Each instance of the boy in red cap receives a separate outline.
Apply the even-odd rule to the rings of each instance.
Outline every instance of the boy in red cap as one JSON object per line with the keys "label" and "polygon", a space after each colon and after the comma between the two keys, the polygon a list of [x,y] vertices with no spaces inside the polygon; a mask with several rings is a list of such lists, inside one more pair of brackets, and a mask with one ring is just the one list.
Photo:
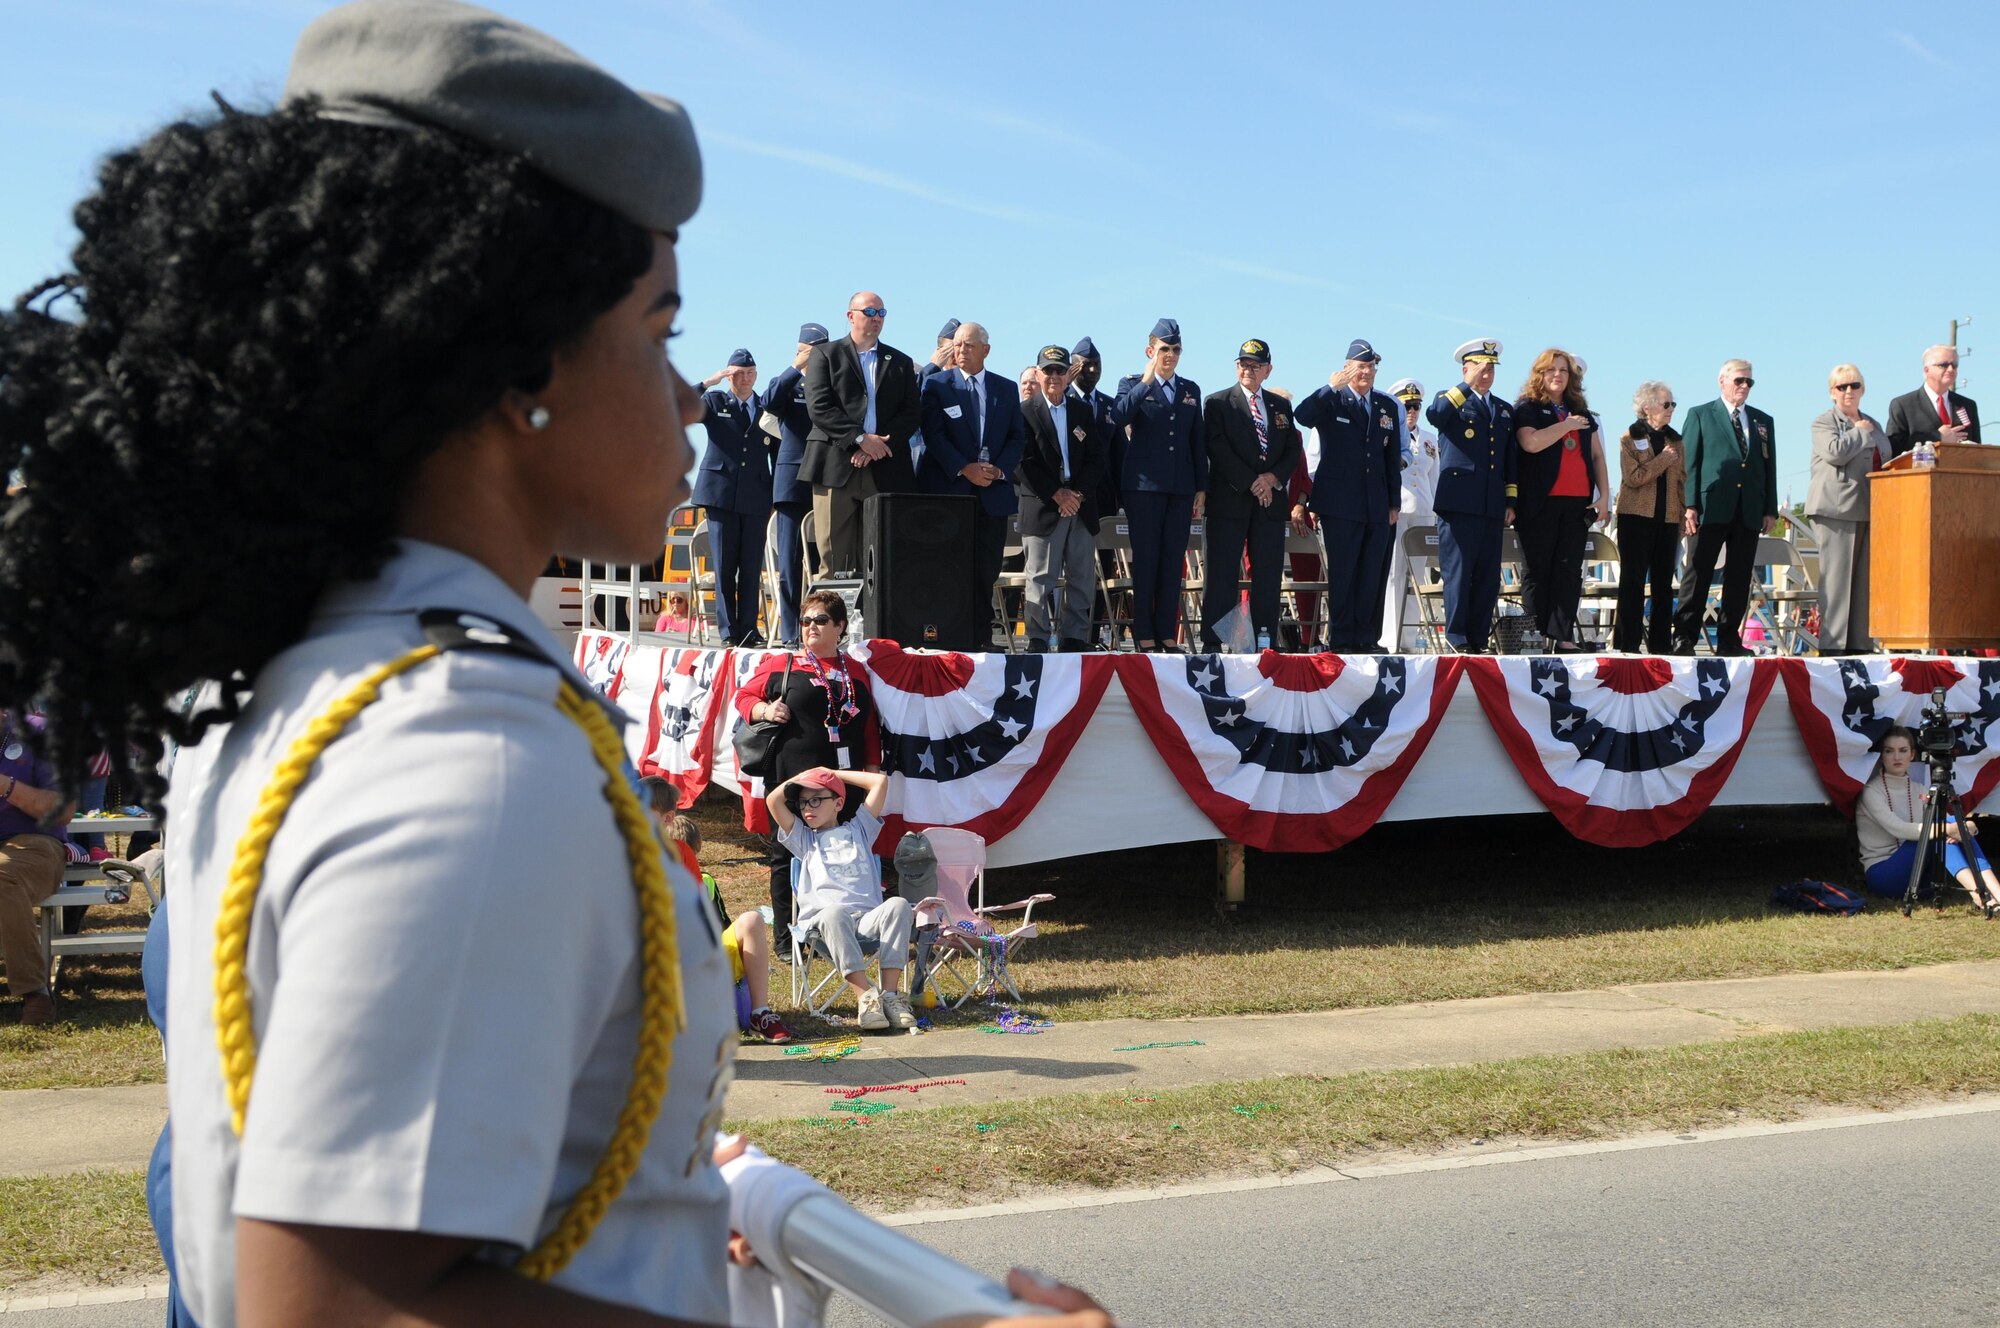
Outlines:
{"label": "boy in red cap", "polygon": [[[871,1031],[915,1028],[916,1017],[900,987],[912,933],[912,909],[901,897],[884,900],[879,865],[874,850],[887,790],[886,774],[815,767],[788,780],[769,792],[766,802],[780,842],[800,861],[799,926],[817,930],[821,944],[856,995],[859,1027]],[[864,800],[847,822],[839,820],[849,784],[864,791]],[[880,948],[881,989],[868,982],[866,953]]]}

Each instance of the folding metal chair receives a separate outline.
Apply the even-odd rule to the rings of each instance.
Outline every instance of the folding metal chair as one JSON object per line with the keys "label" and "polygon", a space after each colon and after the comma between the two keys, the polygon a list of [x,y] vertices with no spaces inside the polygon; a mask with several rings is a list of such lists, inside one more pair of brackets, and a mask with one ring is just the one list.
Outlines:
{"label": "folding metal chair", "polygon": [[[915,904],[917,965],[925,988],[934,993],[938,1003],[956,1009],[975,996],[986,997],[1004,989],[1016,1003],[1023,999],[1012,975],[1011,961],[1019,947],[1039,934],[1031,918],[1034,905],[1053,900],[1054,895],[1041,893],[1002,906],[984,906],[985,840],[974,832],[953,828],[934,828],[923,832],[935,855],[937,894]],[[1021,910],[1023,925],[1004,933],[993,926],[991,916]],[[972,973],[962,971],[969,963]]]}

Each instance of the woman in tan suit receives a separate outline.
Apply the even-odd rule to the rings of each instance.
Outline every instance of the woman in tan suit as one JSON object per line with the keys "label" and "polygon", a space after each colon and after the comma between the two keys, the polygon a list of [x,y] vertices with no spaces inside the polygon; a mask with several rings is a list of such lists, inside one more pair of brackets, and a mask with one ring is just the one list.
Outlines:
{"label": "woman in tan suit", "polygon": [[[1618,500],[1616,537],[1620,552],[1620,583],[1613,649],[1622,653],[1638,653],[1642,635],[1651,654],[1671,652],[1675,564],[1685,495],[1685,470],[1680,434],[1670,426],[1676,405],[1670,388],[1663,382],[1649,380],[1638,389],[1633,400],[1637,417],[1620,438],[1621,488]],[[1644,614],[1648,581],[1652,587],[1652,610],[1649,622]]]}
{"label": "woman in tan suit", "polygon": [[1819,588],[1821,611],[1818,653],[1823,656],[1864,653],[1873,648],[1869,633],[1869,472],[1887,461],[1892,449],[1883,427],[1859,409],[1866,382],[1858,367],[1844,363],[1831,370],[1828,389],[1834,405],[1813,421],[1810,475],[1805,513],[1812,521],[1820,552]]}

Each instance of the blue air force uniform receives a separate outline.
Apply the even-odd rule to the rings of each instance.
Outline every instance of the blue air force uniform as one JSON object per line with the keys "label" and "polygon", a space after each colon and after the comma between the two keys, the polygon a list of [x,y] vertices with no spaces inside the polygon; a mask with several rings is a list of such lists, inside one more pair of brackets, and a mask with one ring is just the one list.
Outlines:
{"label": "blue air force uniform", "polygon": [[[1407,447],[1404,411],[1392,397],[1375,389],[1361,395],[1352,387],[1323,386],[1297,404],[1295,416],[1300,426],[1317,430],[1321,457],[1312,478],[1310,506],[1319,521],[1326,552],[1328,644],[1338,652],[1371,653],[1381,650],[1381,616],[1396,529],[1389,515],[1400,510],[1402,460]],[[1347,360],[1379,363],[1380,357],[1364,339],[1349,346]]]}
{"label": "blue air force uniform", "polygon": [[[812,485],[798,477],[811,424],[807,409],[803,372],[795,366],[789,366],[770,381],[763,394],[764,408],[781,425],[773,482],[774,543],[779,586],[780,640],[789,643],[801,640],[798,618],[806,570],[804,561],[809,555],[802,537],[802,524],[812,505]],[[810,322],[800,327],[799,342],[803,347],[824,343],[829,335],[826,327]]]}
{"label": "blue air force uniform", "polygon": [[[1183,575],[1195,497],[1206,489],[1208,465],[1203,428],[1203,397],[1198,384],[1179,374],[1147,384],[1139,374],[1122,378],[1109,420],[1115,430],[1132,429],[1121,469],[1122,504],[1126,513],[1132,548],[1134,639],[1172,646],[1178,635]],[[1161,318],[1150,335],[1165,345],[1181,345],[1177,321]]]}
{"label": "blue air force uniform", "polygon": [[[720,388],[704,393],[702,420],[708,438],[692,500],[705,509],[717,573],[717,626],[725,642],[744,642],[756,635],[766,532],[773,507],[774,444],[758,423],[764,400],[754,392],[746,401]],[[729,358],[730,367],[755,367],[748,350],[737,350]]]}
{"label": "blue air force uniform", "polygon": [[[1514,496],[1514,412],[1511,403],[1490,392],[1483,398],[1463,382],[1436,395],[1425,415],[1438,434],[1440,457],[1434,504],[1438,521],[1440,569],[1444,584],[1447,641],[1463,651],[1486,651],[1498,598],[1505,513]],[[1497,364],[1501,343],[1486,340],[1464,343],[1455,354],[1460,364],[1485,359]]]}

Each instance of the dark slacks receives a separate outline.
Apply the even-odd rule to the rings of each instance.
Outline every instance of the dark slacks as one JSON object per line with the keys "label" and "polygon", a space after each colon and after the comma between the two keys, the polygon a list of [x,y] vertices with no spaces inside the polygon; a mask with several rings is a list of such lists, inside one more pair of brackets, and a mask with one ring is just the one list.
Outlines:
{"label": "dark slacks", "polygon": [[1171,645],[1178,637],[1184,566],[1192,520],[1193,495],[1129,491],[1124,496],[1132,549],[1133,583],[1133,639]]}
{"label": "dark slacks", "polygon": [[805,576],[807,551],[802,536],[802,521],[812,506],[810,501],[790,501],[774,504],[774,539],[779,587],[780,626],[779,639],[788,643],[802,640],[798,620]]}
{"label": "dark slacks", "polygon": [[1328,644],[1337,651],[1379,650],[1389,560],[1395,528],[1385,523],[1346,520],[1321,514],[1320,524],[1326,552],[1328,589],[1327,628]]}
{"label": "dark slacks", "polygon": [[[1642,640],[1653,654],[1665,654],[1671,649],[1673,629],[1673,577],[1680,531],[1678,522],[1650,517],[1620,515],[1617,524],[1617,541],[1620,552],[1620,580],[1613,649],[1624,652],[1637,652]],[[1645,617],[1649,583],[1651,598],[1651,618]]]}
{"label": "dark slacks", "polygon": [[1438,512],[1439,562],[1445,600],[1447,641],[1463,650],[1482,651],[1488,648],[1500,582],[1500,560],[1503,526],[1498,518],[1442,511]]}
{"label": "dark slacks", "polygon": [[1581,592],[1582,560],[1587,541],[1587,497],[1550,497],[1531,517],[1517,516],[1516,528],[1523,553],[1523,610],[1548,643],[1576,641],[1576,615]]}
{"label": "dark slacks", "polygon": [[1250,567],[1250,612],[1253,633],[1265,633],[1270,641],[1276,644],[1286,524],[1263,516],[1221,517],[1210,514],[1205,519],[1205,586],[1202,603],[1202,641],[1212,649],[1220,648],[1220,638],[1215,635],[1215,626],[1238,605],[1240,573],[1247,544]]}
{"label": "dark slacks", "polygon": [[1737,521],[1700,524],[1679,591],[1679,604],[1675,619],[1675,650],[1691,654],[1700,637],[1702,620],[1719,555],[1727,548],[1716,644],[1717,654],[1737,654],[1743,650],[1740,632],[1749,597],[1749,583],[1760,529],[1758,524],[1745,525],[1740,517]]}
{"label": "dark slacks", "polygon": [[707,515],[716,570],[717,627],[724,641],[736,641],[757,630],[768,510],[754,515],[709,509]]}

